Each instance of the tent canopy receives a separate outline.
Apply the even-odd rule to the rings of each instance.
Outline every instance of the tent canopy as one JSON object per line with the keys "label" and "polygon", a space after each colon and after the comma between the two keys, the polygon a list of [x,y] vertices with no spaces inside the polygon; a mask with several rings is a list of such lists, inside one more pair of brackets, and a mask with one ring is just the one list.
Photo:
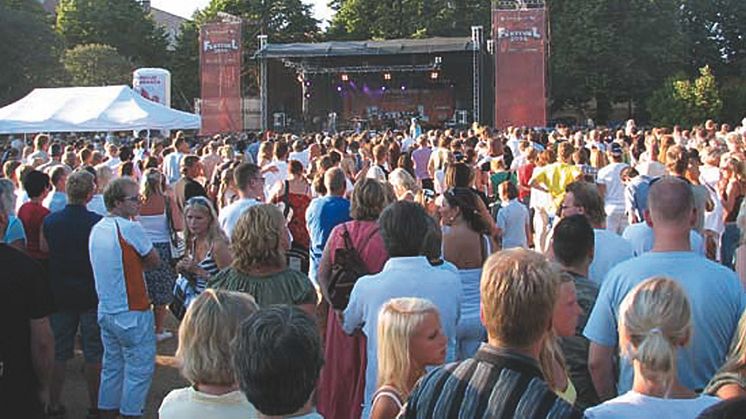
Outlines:
{"label": "tent canopy", "polygon": [[198,115],[172,109],[144,98],[125,85],[116,86],[52,88],[37,88],[20,100],[0,109],[0,134],[10,134],[44,132],[84,132],[142,130],[199,129],[202,121]]}

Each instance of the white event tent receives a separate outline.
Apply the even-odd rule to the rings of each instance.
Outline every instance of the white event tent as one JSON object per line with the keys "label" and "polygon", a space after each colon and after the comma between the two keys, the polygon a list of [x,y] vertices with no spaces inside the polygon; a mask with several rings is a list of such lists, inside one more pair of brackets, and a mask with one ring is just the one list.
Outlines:
{"label": "white event tent", "polygon": [[0,134],[15,134],[45,132],[85,132],[147,130],[199,129],[201,124],[201,116],[172,109],[144,98],[125,85],[115,86],[51,88],[37,88],[20,100],[0,109]]}

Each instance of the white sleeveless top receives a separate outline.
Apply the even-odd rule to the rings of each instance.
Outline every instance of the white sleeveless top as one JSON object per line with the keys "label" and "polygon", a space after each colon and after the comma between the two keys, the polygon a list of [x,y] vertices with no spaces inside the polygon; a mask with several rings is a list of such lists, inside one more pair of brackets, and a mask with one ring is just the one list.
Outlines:
{"label": "white sleeveless top", "polygon": [[170,242],[170,236],[168,222],[165,212],[161,214],[139,216],[138,220],[152,243],[166,243]]}

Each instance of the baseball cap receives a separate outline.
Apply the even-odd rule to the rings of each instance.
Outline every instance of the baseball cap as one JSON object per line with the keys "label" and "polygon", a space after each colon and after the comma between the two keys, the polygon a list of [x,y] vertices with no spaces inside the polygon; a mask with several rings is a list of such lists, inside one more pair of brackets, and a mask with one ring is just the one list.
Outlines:
{"label": "baseball cap", "polygon": [[609,151],[611,155],[619,156],[623,154],[623,150],[622,146],[618,143],[616,142],[612,142],[614,143],[611,143]]}

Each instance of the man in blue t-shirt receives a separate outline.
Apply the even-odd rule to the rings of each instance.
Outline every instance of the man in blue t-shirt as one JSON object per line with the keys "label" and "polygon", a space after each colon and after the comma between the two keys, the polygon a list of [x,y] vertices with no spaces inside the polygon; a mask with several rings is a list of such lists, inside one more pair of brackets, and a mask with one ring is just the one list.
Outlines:
{"label": "man in blue t-shirt", "polygon": [[696,218],[691,186],[680,178],[664,177],[651,186],[645,218],[653,230],[655,239],[652,251],[619,264],[610,271],[604,280],[583,334],[591,341],[589,353],[589,367],[594,385],[602,401],[631,390],[633,373],[630,359],[621,358],[618,388],[614,388],[613,359],[618,343],[617,325],[620,304],[629,291],[642,281],[655,276],[665,276],[674,279],[684,288],[691,304],[693,320],[693,336],[689,344],[678,352],[677,372],[681,384],[695,391],[701,391],[722,364],[741,314],[746,306],[746,296],[735,273],[693,252],[689,240],[689,233]]}
{"label": "man in blue t-shirt", "polygon": [[309,277],[314,284],[318,284],[316,276],[324,248],[333,228],[337,225],[350,220],[350,203],[344,196],[346,189],[346,179],[342,169],[335,167],[328,170],[324,175],[324,185],[326,189],[326,195],[312,200],[306,212],[306,221],[311,241],[310,246],[310,252],[311,260]]}
{"label": "man in blue t-shirt", "polygon": [[98,300],[90,261],[88,244],[90,233],[94,225],[100,221],[102,217],[86,208],[94,193],[94,177],[86,171],[77,171],[67,177],[66,186],[68,203],[62,210],[52,213],[45,218],[42,232],[44,239],[41,246],[46,246],[49,252],[49,280],[55,305],[55,311],[51,316],[51,324],[55,339],[55,363],[52,372],[52,381],[50,395],[50,412],[62,411],[61,398],[67,361],[73,358],[75,339],[79,329],[85,362],[85,373],[88,389],[90,408],[93,412],[97,407],[96,393],[99,386],[99,378],[103,348],[97,318],[97,310]]}

